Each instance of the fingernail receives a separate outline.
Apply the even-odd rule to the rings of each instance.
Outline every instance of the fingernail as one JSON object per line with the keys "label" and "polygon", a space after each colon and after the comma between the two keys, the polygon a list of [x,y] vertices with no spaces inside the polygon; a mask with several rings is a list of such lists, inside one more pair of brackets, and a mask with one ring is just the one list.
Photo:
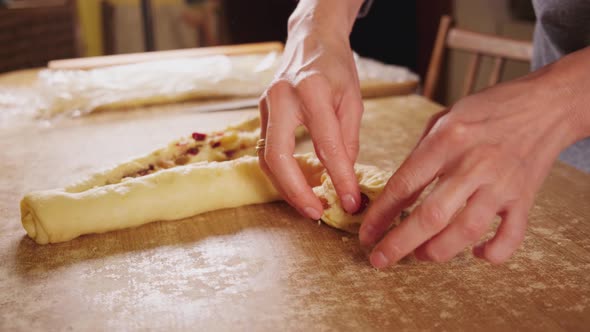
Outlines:
{"label": "fingernail", "polygon": [[358,206],[356,201],[352,195],[351,194],[347,194],[342,197],[341,201],[344,208],[348,213],[352,214],[356,212],[357,212]]}
{"label": "fingernail", "polygon": [[372,254],[371,253],[370,260],[371,264],[376,268],[380,269],[385,267],[389,264],[388,260],[384,254],[380,251],[377,251]]}
{"label": "fingernail", "polygon": [[307,207],[303,209],[308,218],[315,220],[319,220],[321,217],[321,215],[319,211],[311,207]]}

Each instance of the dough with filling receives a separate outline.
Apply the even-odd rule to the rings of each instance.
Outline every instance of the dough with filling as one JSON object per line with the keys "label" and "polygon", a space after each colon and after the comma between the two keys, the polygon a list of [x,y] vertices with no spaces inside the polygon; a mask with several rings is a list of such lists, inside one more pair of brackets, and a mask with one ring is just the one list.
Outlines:
{"label": "dough with filling", "polygon": [[[150,154],[96,174],[84,181],[66,188],[34,192],[26,195],[21,202],[21,221],[28,235],[39,244],[54,243],[68,241],[85,234],[100,233],[137,226],[155,221],[182,219],[206,212],[252,204],[265,203],[280,200],[280,196],[259,166],[257,157],[253,156],[256,142],[259,136],[259,120],[254,118],[222,131],[205,134],[194,133]],[[382,190],[390,174],[371,166],[357,165],[355,169],[363,197],[361,210],[354,215],[347,214],[340,205],[332,183],[325,169],[316,157],[311,154],[295,155],[305,177],[326,207],[322,219],[328,225],[350,232],[357,232],[366,208]],[[301,130],[295,134],[299,137],[304,136]]]}
{"label": "dough with filling", "polygon": [[325,171],[320,178],[321,185],[313,188],[314,193],[319,197],[324,206],[324,212],[321,218],[323,222],[333,227],[352,233],[357,233],[361,224],[367,208],[378,196],[383,190],[392,173],[373,166],[356,164],[355,171],[361,193],[361,202],[359,211],[352,215],[347,213],[343,208],[339,200],[332,181]]}

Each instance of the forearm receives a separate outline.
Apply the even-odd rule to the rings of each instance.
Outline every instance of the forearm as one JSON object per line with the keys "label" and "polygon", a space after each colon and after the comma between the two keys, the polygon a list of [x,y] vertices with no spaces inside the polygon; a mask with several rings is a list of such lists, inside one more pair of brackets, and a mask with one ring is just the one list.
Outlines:
{"label": "forearm", "polygon": [[289,19],[289,24],[288,28],[290,33],[301,28],[312,29],[322,31],[328,31],[331,33],[340,33],[348,37],[351,31],[360,8],[364,1],[362,0],[301,0],[298,6]]}
{"label": "forearm", "polygon": [[590,137],[590,46],[563,59],[563,63],[561,64],[564,68],[564,84],[568,86],[568,90],[571,98],[571,119],[572,127],[577,136],[577,140]]}
{"label": "forearm", "polygon": [[555,105],[555,111],[559,112],[563,114],[562,118],[566,123],[569,130],[569,144],[579,140],[590,136],[590,47],[573,53],[565,57],[553,64],[543,68],[532,75],[538,77],[538,84],[542,85],[542,90],[549,101],[549,105]]}

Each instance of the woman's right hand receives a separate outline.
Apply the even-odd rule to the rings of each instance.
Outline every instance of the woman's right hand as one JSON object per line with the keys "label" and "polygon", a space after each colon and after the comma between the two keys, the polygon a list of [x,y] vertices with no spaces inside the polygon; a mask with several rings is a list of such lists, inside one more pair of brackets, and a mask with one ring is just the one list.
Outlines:
{"label": "woman's right hand", "polygon": [[[303,0],[289,20],[289,34],[281,64],[273,82],[260,99],[261,125],[261,138],[265,139],[265,149],[259,151],[260,163],[262,168],[285,199],[303,215],[316,220],[321,217],[323,210],[322,204],[312,191],[293,156],[295,145],[294,130],[303,124],[309,132],[317,155],[332,179],[341,202],[346,212],[353,213],[359,208],[360,194],[353,166],[359,150],[359,129],[363,109],[357,72],[349,41],[350,30],[362,1],[356,0]],[[345,2],[350,3],[350,8],[342,6]]]}

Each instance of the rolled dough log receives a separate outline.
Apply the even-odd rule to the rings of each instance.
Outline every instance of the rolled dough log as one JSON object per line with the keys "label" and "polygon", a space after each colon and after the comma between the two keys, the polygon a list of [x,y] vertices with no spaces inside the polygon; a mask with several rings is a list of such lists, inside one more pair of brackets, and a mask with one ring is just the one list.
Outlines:
{"label": "rolled dough log", "polygon": [[[193,133],[189,138],[182,138],[150,154],[96,174],[77,184],[61,189],[34,192],[26,195],[21,202],[21,221],[28,235],[39,244],[69,241],[83,234],[100,233],[142,225],[149,222],[180,219],[215,210],[275,201],[282,199],[260,168],[257,157],[252,156],[255,144],[259,136],[259,119],[253,118],[222,131],[207,134]],[[323,203],[325,209],[322,220],[329,225],[353,233],[357,232],[366,208],[382,190],[391,174],[371,166],[356,165],[355,169],[363,199],[359,212],[353,215],[346,213],[341,206],[330,178],[319,160],[310,154],[296,156],[305,178]],[[301,137],[305,133],[300,130],[295,135]]]}
{"label": "rolled dough log", "polygon": [[[235,160],[223,162],[203,162],[164,170],[148,175],[115,184],[92,188],[81,192],[73,193],[62,190],[52,190],[36,192],[26,195],[21,202],[22,223],[29,236],[39,244],[62,242],[70,240],[84,234],[100,233],[137,226],[153,221],[181,219],[214,210],[275,201],[281,198],[259,167],[257,157],[247,156]],[[317,160],[310,155],[299,156],[300,165],[311,185],[318,185],[323,168]]]}

